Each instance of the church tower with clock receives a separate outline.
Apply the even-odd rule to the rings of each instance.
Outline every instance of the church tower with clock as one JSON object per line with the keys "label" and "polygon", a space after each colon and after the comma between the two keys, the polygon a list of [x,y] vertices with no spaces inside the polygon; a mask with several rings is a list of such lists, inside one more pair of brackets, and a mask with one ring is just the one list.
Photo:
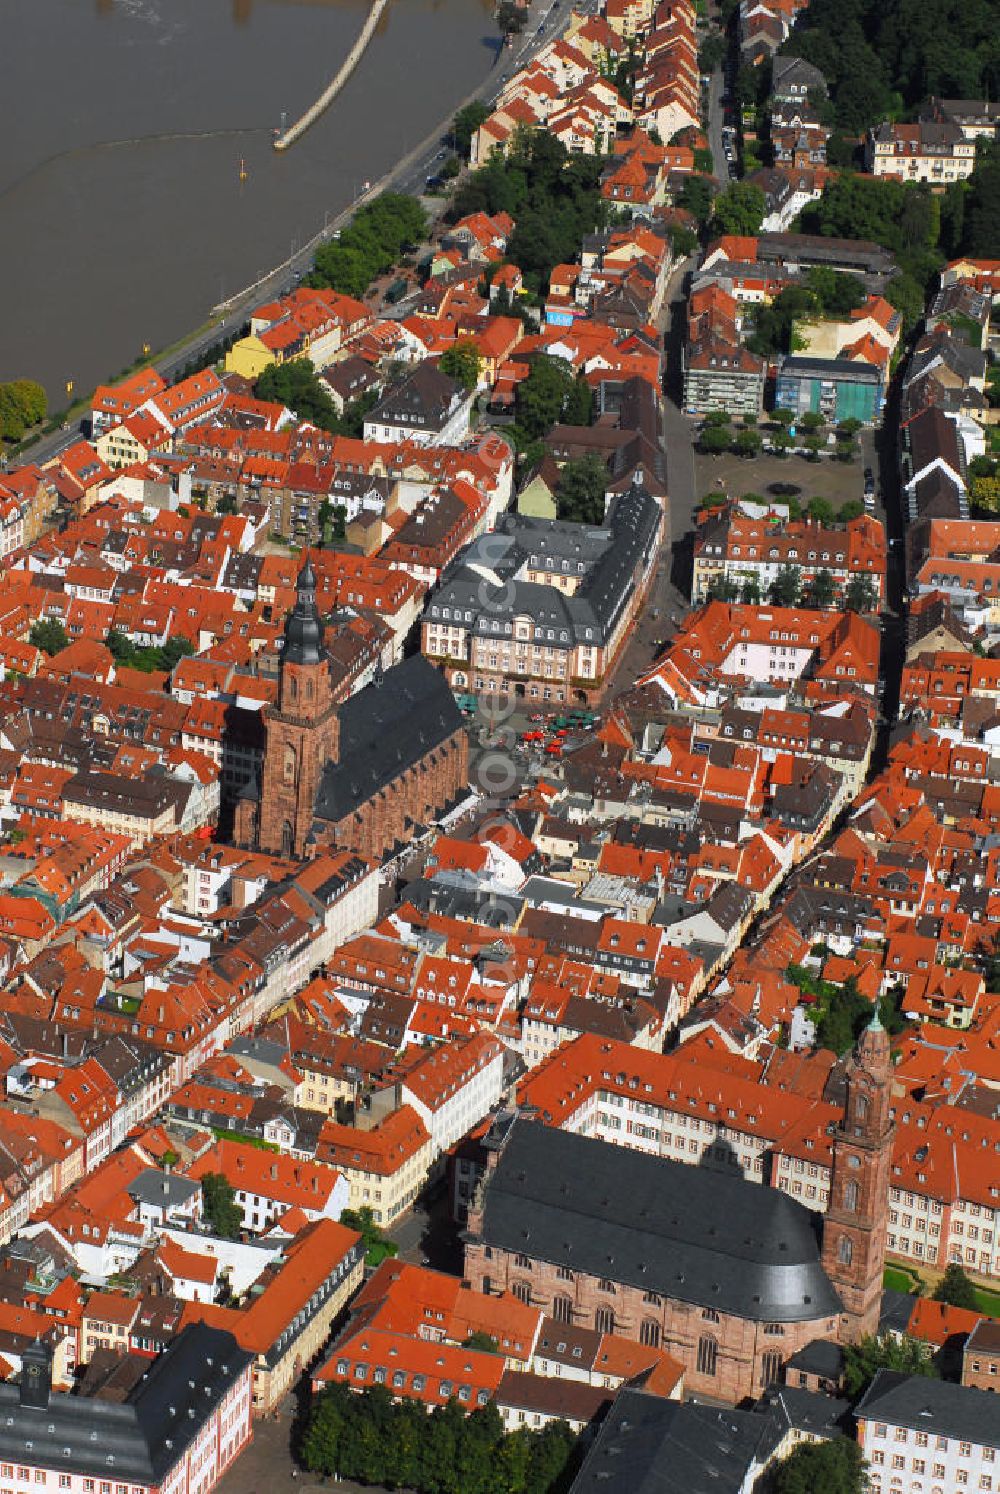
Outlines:
{"label": "church tower with clock", "polygon": [[258,804],[247,802],[244,814],[256,809],[255,835],[249,825],[238,826],[238,839],[273,854],[302,859],[313,822],[318,785],[325,765],[339,760],[339,717],[333,694],[329,656],[323,644],[323,627],[316,602],[316,576],[308,561],[297,579],[297,601],[286,621],[276,704],[266,710],[267,749],[264,760]]}
{"label": "church tower with clock", "polygon": [[865,1335],[877,1333],[880,1320],[894,1126],[891,1113],[892,1064],[889,1037],[876,1012],[860,1038],[847,1066],[847,1095],[843,1121],[834,1134],[830,1192],[823,1234],[823,1265],[843,1304],[840,1341],[853,1342]]}

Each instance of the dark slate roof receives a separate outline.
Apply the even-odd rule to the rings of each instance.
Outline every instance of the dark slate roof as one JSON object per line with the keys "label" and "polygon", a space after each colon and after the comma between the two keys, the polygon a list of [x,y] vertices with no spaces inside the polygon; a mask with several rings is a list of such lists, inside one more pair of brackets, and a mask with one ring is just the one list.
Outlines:
{"label": "dark slate roof", "polygon": [[839,1380],[844,1370],[844,1353],[842,1347],[829,1339],[813,1339],[789,1359],[786,1367],[833,1380]]}
{"label": "dark slate roof", "polygon": [[111,1481],[157,1484],[193,1443],[205,1422],[251,1362],[252,1356],[239,1348],[232,1334],[196,1323],[185,1329],[155,1362],[123,1404],[53,1391],[46,1406],[35,1408],[20,1404],[20,1386],[9,1382],[0,1383],[0,1460],[36,1466]]}
{"label": "dark slate roof", "polygon": [[[366,421],[381,424],[396,424],[408,427],[436,430],[443,428],[451,414],[459,387],[458,383],[430,362],[424,361],[397,385],[389,389],[381,401],[366,417]],[[469,278],[466,270],[461,278]]]}
{"label": "dark slate roof", "polygon": [[282,662],[306,665],[319,664],[326,656],[323,644],[323,630],[315,600],[316,578],[311,564],[308,560],[297,578],[297,601],[286,620],[282,653]]}
{"label": "dark slate roof", "polygon": [[823,1393],[785,1385],[770,1389],[763,1399],[765,1404],[791,1427],[817,1438],[830,1439],[842,1434],[852,1435],[851,1403],[846,1399],[829,1396]]}
{"label": "dark slate roof", "polygon": [[[428,607],[428,616],[460,615],[463,610],[477,635],[494,635],[497,623],[527,614],[538,628],[554,631],[554,646],[569,649],[574,641],[603,642],[612,635],[632,595],[635,574],[646,562],[656,534],[660,511],[655,499],[637,479],[612,498],[605,523],[599,526],[533,518],[522,514],[502,514],[495,532],[470,545],[447,573]],[[568,596],[551,585],[519,579],[531,556],[536,557],[536,569],[543,570],[551,558],[553,574],[564,573],[563,560],[579,581],[578,591]],[[485,587],[479,566],[499,578]]]}
{"label": "dark slate roof", "polygon": [[741,1494],[755,1465],[763,1465],[774,1450],[779,1437],[777,1420],[769,1413],[723,1409],[694,1403],[683,1404],[633,1389],[621,1390],[570,1488],[569,1494]]}
{"label": "dark slate roof", "polygon": [[337,824],[411,766],[447,740],[462,724],[462,718],[446,680],[422,655],[416,655],[389,669],[378,683],[373,683],[347,700],[340,709],[340,761],[327,763],[321,778],[315,808],[316,818]]}
{"label": "dark slate roof", "polygon": [[881,1370],[855,1410],[859,1419],[873,1420],[1000,1449],[1000,1399],[995,1394],[945,1381]]}
{"label": "dark slate roof", "polygon": [[200,1188],[200,1184],[180,1175],[153,1168],[149,1168],[140,1173],[128,1187],[129,1196],[141,1204],[168,1209],[185,1204]]}
{"label": "dark slate roof", "polygon": [[878,384],[882,377],[881,369],[873,365],[849,359],[820,357],[804,355],[790,355],[781,360],[778,377],[820,378],[866,384]]}
{"label": "dark slate roof", "polygon": [[790,1322],[815,1319],[839,1313],[840,1303],[820,1263],[817,1217],[786,1195],[737,1178],[653,1157],[535,1123],[517,1125],[486,1188],[481,1237],[486,1244],[512,1251],[751,1320]]}

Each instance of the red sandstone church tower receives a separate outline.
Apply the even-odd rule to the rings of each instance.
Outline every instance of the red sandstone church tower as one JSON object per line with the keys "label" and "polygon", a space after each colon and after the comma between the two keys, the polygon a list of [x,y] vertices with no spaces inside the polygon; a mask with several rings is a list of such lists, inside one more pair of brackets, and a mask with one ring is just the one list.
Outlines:
{"label": "red sandstone church tower", "polygon": [[339,719],[332,693],[329,657],[323,644],[323,629],[316,603],[316,577],[308,561],[297,579],[297,602],[287,619],[281,660],[277,704],[266,711],[266,746],[256,818],[256,834],[243,839],[250,827],[240,825],[240,839],[270,853],[302,858],[313,822],[319,778],[326,764],[339,760]]}
{"label": "red sandstone church tower", "polygon": [[894,1127],[890,1113],[892,1070],[889,1038],[876,1012],[847,1063],[847,1096],[844,1119],[834,1136],[831,1187],[823,1235],[823,1264],[843,1303],[840,1340],[850,1342],[878,1331],[882,1296],[890,1174]]}

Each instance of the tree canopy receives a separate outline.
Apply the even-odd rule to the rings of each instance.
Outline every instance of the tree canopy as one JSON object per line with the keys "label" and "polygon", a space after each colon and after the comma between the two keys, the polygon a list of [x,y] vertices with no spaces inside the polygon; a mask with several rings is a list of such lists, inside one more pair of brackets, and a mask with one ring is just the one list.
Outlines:
{"label": "tree canopy", "polygon": [[767,208],[764,194],[760,187],[745,181],[735,181],[716,198],[713,207],[712,232],[716,234],[755,235],[759,230]]}
{"label": "tree canopy", "polygon": [[312,363],[306,356],[277,364],[268,364],[260,375],[255,386],[258,398],[279,403],[296,412],[300,418],[334,434],[360,438],[365,415],[379,399],[377,392],[372,390],[345,406],[343,413],[339,413],[328,390],[320,380]]}
{"label": "tree canopy", "polygon": [[876,587],[871,578],[863,575],[855,575],[848,581],[844,594],[844,603],[847,610],[858,613],[869,613],[875,610],[878,604],[878,595]]}
{"label": "tree canopy", "polygon": [[575,425],[589,425],[592,403],[592,393],[585,379],[578,378],[567,360],[546,354],[539,354],[532,357],[529,375],[516,384],[515,403],[517,430],[525,442],[538,441],[559,421]]}
{"label": "tree canopy", "polygon": [[43,387],[34,381],[27,379],[20,379],[0,384],[0,439],[15,442],[21,440],[26,431],[43,420],[47,412],[47,400]]}
{"label": "tree canopy", "polygon": [[482,360],[476,342],[471,338],[460,338],[442,354],[439,360],[439,367],[442,372],[457,380],[468,393],[472,392],[478,384]]}
{"label": "tree canopy", "polygon": [[595,454],[591,453],[578,460],[568,462],[562,469],[556,493],[557,513],[560,519],[595,525],[603,523],[605,511],[605,491],[609,480],[605,463]]}
{"label": "tree canopy", "polygon": [[997,47],[996,14],[989,0],[814,0],[801,14],[784,50],[807,59],[822,70],[831,91],[837,125],[858,134],[893,110],[915,107],[931,96],[950,98],[995,98],[1000,84],[1000,54]]}
{"label": "tree canopy", "polygon": [[467,158],[470,151],[472,138],[491,113],[489,107],[479,99],[466,105],[455,114],[452,125],[452,137],[455,150]]}
{"label": "tree canopy", "polygon": [[606,223],[607,207],[600,194],[601,156],[570,155],[560,141],[543,129],[517,131],[506,153],[494,152],[484,166],[472,174],[456,191],[448,214],[453,221],[478,210],[492,215],[503,210],[514,219],[516,226],[507,245],[506,257],[521,269],[527,287],[540,292],[554,265],[574,259],[583,236]]}
{"label": "tree canopy", "polygon": [[367,1204],[356,1210],[350,1209],[343,1210],[339,1221],[348,1228],[354,1229],[361,1235],[366,1254],[366,1260],[369,1267],[376,1267],[387,1258],[394,1257],[398,1252],[398,1246],[393,1242],[385,1239],[382,1229],[375,1223],[373,1211]]}
{"label": "tree canopy", "polygon": [[975,1287],[959,1263],[952,1262],[947,1265],[944,1275],[937,1285],[933,1293],[933,1300],[969,1310],[977,1310],[978,1304]]}
{"label": "tree canopy", "polygon": [[678,205],[693,215],[699,223],[706,223],[711,216],[713,199],[713,186],[710,178],[693,172],[686,178],[677,199]]}
{"label": "tree canopy", "polygon": [[865,1335],[858,1343],[844,1345],[845,1384],[848,1396],[853,1400],[860,1398],[881,1368],[913,1376],[937,1378],[938,1372],[931,1356],[932,1352],[930,1346],[920,1341],[907,1338],[898,1339],[889,1333],[879,1336]]}
{"label": "tree canopy", "polygon": [[965,189],[959,187],[959,192],[965,192],[961,231],[958,242],[951,245],[952,251],[984,256],[995,256],[1000,242],[1000,150],[995,146],[982,152]]}
{"label": "tree canopy", "polygon": [[190,640],[180,635],[171,636],[162,646],[140,647],[125,633],[113,628],[107,636],[106,644],[117,664],[145,673],[159,672],[170,673],[182,658],[192,655],[195,650]]}
{"label": "tree canopy", "polygon": [[29,642],[50,656],[54,656],[68,645],[69,638],[60,619],[42,618],[32,624],[29,634]]}
{"label": "tree canopy", "polygon": [[223,1239],[238,1239],[244,1221],[242,1210],[236,1201],[234,1189],[223,1174],[206,1173],[202,1179],[202,1202],[204,1218],[214,1234]]}
{"label": "tree canopy", "polygon": [[301,1457],[309,1471],[361,1481],[411,1489],[418,1494],[555,1494],[565,1486],[576,1444],[565,1422],[553,1422],[538,1431],[519,1430],[506,1434],[498,1410],[492,1403],[467,1413],[456,1399],[430,1412],[413,1400],[394,1401],[384,1386],[375,1386],[358,1393],[343,1385],[332,1385],[316,1399],[301,1444]]}
{"label": "tree canopy", "polygon": [[358,298],[362,297],[376,278],[390,270],[400,258],[406,245],[420,243],[427,230],[426,216],[418,199],[403,194],[386,192],[357,211],[350,226],[343,229],[338,240],[332,240],[317,249],[313,273],[308,277],[308,283],[318,288],[331,288],[341,293]]}
{"label": "tree canopy", "polygon": [[863,1456],[857,1443],[844,1435],[825,1441],[799,1444],[775,1469],[773,1483],[774,1494],[864,1494],[868,1487]]}

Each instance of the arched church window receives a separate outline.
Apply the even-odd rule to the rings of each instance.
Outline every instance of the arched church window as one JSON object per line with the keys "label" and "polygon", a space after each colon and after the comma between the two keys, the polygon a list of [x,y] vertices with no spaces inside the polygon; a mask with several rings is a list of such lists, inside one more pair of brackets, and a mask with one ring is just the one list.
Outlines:
{"label": "arched church window", "polygon": [[283,761],[283,779],[286,784],[294,783],[296,774],[297,761],[295,749],[291,744],[285,745]]}
{"label": "arched church window", "polygon": [[857,1212],[859,1194],[859,1187],[856,1181],[850,1180],[845,1183],[844,1190],[844,1206],[849,1212]]}
{"label": "arched church window", "polygon": [[840,1262],[845,1265],[850,1265],[853,1257],[853,1244],[849,1236],[842,1235],[839,1242],[838,1253]]}
{"label": "arched church window", "polygon": [[285,858],[289,858],[293,855],[294,841],[294,834],[293,827],[290,821],[286,820],[283,824],[282,829],[282,854]]}

